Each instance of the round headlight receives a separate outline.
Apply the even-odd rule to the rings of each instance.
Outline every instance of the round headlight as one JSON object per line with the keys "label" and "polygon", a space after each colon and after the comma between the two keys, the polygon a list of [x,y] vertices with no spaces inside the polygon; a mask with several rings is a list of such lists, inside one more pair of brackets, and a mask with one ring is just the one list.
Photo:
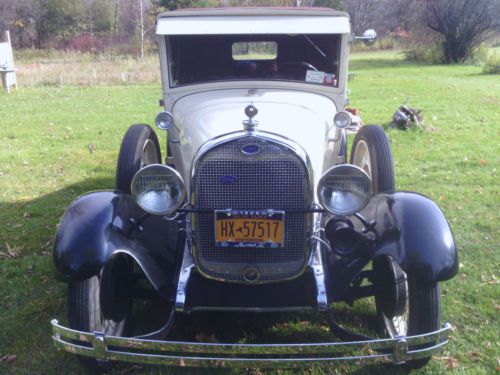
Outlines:
{"label": "round headlight", "polygon": [[317,194],[320,202],[323,207],[334,214],[341,215],[350,215],[359,211],[366,206],[372,195],[372,184],[371,180],[365,171],[356,166],[348,164],[341,164],[333,167],[326,171],[319,181]]}
{"label": "round headlight", "polygon": [[185,196],[185,186],[183,181],[178,172],[169,166],[158,164],[151,164],[143,168],[136,173],[132,181],[131,188],[132,194],[138,205],[148,212],[157,215],[166,215],[173,212],[184,202]]}
{"label": "round headlight", "polygon": [[350,114],[344,111],[340,111],[342,112],[337,112],[334,117],[334,123],[337,128],[341,128],[342,129],[346,128],[350,125],[351,121],[351,117]]}
{"label": "round headlight", "polygon": [[167,112],[159,112],[155,119],[155,122],[158,128],[162,130],[167,130],[171,128],[173,124],[173,117],[171,113]]}

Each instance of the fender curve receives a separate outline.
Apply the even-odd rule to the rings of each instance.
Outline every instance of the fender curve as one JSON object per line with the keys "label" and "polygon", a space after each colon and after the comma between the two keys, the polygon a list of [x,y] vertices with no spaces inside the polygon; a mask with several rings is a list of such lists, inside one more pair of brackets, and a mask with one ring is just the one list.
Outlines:
{"label": "fender curve", "polygon": [[422,279],[428,281],[445,281],[456,275],[458,268],[458,258],[453,235],[450,226],[441,209],[430,199],[420,194],[411,192],[399,192],[392,194],[381,194],[374,199],[374,205],[371,210],[372,214],[367,216],[377,221],[376,228],[377,234],[380,239],[375,247],[375,255],[392,255],[405,272],[412,272]]}
{"label": "fender curve", "polygon": [[[329,261],[329,296],[334,300],[341,300],[350,284],[361,271],[373,258],[383,255],[392,256],[405,272],[410,272],[425,281],[445,281],[456,275],[458,268],[458,258],[453,236],[451,229],[441,209],[430,199],[420,194],[412,192],[397,192],[390,194],[379,194],[373,197],[367,207],[362,210],[361,214],[368,222],[375,221],[375,238],[368,241],[355,255]],[[365,228],[357,219],[353,219],[357,231],[360,232]]]}
{"label": "fender curve", "polygon": [[[148,227],[154,227],[155,230],[148,230],[149,241],[159,245],[151,247],[145,245],[139,240],[126,236],[133,228],[130,222],[130,218],[138,219],[144,215],[144,211],[138,207],[130,195],[112,191],[103,190],[89,193],[79,197],[68,207],[61,220],[57,230],[53,253],[53,260],[60,279],[67,281],[72,280],[83,280],[99,273],[110,257],[121,253],[132,257],[144,272],[154,288],[163,296],[168,298],[171,287],[172,276],[175,272],[174,267],[174,256],[166,248],[165,234],[169,230],[156,230],[160,226],[169,225],[166,221],[156,216],[148,217]],[[157,233],[151,238],[152,232]]]}

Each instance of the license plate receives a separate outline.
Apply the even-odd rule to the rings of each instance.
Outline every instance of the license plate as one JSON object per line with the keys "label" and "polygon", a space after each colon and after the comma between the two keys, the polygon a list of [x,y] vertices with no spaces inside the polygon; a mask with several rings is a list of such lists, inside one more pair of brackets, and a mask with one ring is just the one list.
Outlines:
{"label": "license plate", "polygon": [[284,243],[284,212],[271,210],[257,211],[235,210],[217,210],[215,213],[215,238],[217,246],[225,247],[229,246],[238,247],[252,247],[265,248],[263,247],[277,248],[282,247]]}

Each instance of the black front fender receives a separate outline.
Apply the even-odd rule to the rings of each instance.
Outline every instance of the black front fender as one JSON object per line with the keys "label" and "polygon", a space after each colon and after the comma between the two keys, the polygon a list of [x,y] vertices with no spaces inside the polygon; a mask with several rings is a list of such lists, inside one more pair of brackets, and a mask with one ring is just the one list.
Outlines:
{"label": "black front fender", "polygon": [[441,209],[430,199],[422,195],[411,192],[398,192],[391,194],[381,194],[374,196],[368,205],[361,213],[365,220],[365,224],[355,218],[352,219],[355,229],[359,234],[365,227],[366,222],[375,223],[371,231],[372,237],[368,236],[362,247],[351,255],[342,258],[330,257],[327,262],[329,270],[329,296],[335,300],[342,299],[349,285],[370,261],[378,256],[387,255],[393,257],[403,270],[414,275],[424,281],[442,281],[450,279],[457,273],[458,267],[457,253],[453,236],[451,229]]}
{"label": "black front fender", "polygon": [[399,192],[392,194],[383,194],[376,197],[366,210],[367,217],[376,221],[376,229],[378,240],[375,246],[375,255],[390,255],[399,263],[403,270],[413,273],[423,280],[430,281],[443,281],[452,278],[457,272],[458,266],[457,253],[452,231],[441,209],[430,199],[420,194],[409,192]]}
{"label": "black front fender", "polygon": [[139,220],[146,213],[139,208],[130,195],[111,191],[96,191],[77,198],[68,208],[62,218],[57,230],[53,253],[53,260],[60,277],[65,280],[83,280],[98,274],[111,256],[121,254],[125,254],[131,257],[142,269],[155,289],[163,295],[167,294],[175,268],[176,257],[175,250],[168,247],[171,223],[156,216],[149,216],[145,219],[144,234],[136,229],[130,219]]}

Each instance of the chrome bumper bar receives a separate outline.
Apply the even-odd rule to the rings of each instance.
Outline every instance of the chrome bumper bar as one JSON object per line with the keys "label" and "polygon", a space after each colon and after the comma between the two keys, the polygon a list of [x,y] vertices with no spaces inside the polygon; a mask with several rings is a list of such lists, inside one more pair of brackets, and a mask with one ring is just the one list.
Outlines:
{"label": "chrome bumper bar", "polygon": [[383,339],[348,342],[269,344],[207,343],[151,340],[110,336],[97,332],[92,333],[79,331],[63,327],[55,319],[51,321],[53,329],[53,337],[56,347],[75,354],[109,360],[134,362],[139,363],[202,366],[219,366],[227,364],[245,367],[257,367],[288,366],[293,367],[298,365],[327,364],[332,361],[364,361],[402,363],[409,360],[430,356],[439,351],[447,344],[451,326],[447,323],[439,330],[421,335]]}

